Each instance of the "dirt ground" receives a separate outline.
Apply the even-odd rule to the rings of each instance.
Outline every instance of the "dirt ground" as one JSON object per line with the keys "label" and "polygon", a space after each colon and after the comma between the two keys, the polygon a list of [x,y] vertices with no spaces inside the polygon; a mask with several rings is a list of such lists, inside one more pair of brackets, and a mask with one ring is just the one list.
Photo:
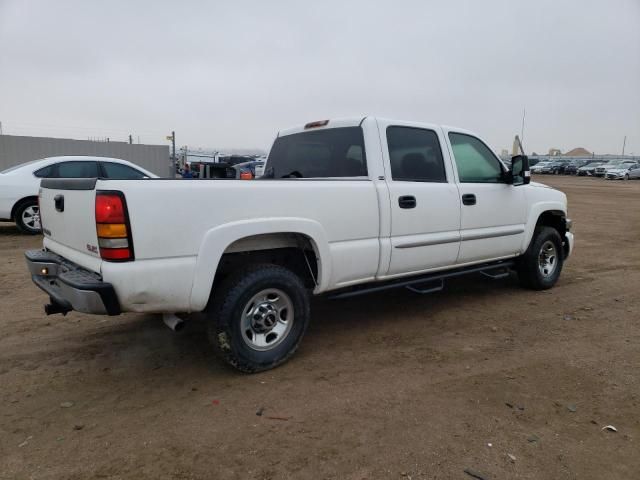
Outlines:
{"label": "dirt ground", "polygon": [[[486,479],[640,479],[640,182],[613,182],[596,179],[542,176],[542,180],[567,192],[577,245],[555,289],[541,293],[520,289],[513,278],[495,281],[479,276],[449,282],[444,292],[425,296],[399,291],[339,301],[314,300],[312,325],[295,357],[283,367],[259,375],[241,375],[219,363],[209,352],[202,321],[192,321],[182,333],[174,334],[155,316],[129,314],[111,318],[77,314],[46,317],[41,309],[47,298],[28,279],[22,251],[39,246],[41,239],[19,235],[13,224],[0,224],[0,476],[4,479],[282,479],[473,479],[463,471],[470,469]],[[602,429],[608,424],[617,427],[617,433]]]}

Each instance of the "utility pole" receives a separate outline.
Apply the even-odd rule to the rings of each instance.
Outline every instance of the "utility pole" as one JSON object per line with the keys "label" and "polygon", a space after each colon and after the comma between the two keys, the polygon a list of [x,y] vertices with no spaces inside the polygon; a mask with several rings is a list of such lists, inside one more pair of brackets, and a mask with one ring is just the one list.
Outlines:
{"label": "utility pole", "polygon": [[[626,135],[624,137],[622,151],[622,155],[623,157],[625,153],[626,139],[627,138]],[[0,132],[1,134],[1,130]]]}
{"label": "utility pole", "polygon": [[132,144],[132,136],[130,133],[128,137],[129,139],[129,144]]}
{"label": "utility pole", "polygon": [[166,137],[166,139],[171,141],[172,143],[172,149],[171,160],[170,171],[173,176],[175,174],[176,162],[175,140],[175,131],[172,131],[171,135]]}
{"label": "utility pole", "polygon": [[[172,140],[172,157],[174,164],[176,159],[175,157],[176,153],[175,148],[175,131],[172,131],[172,136],[171,134]],[[624,153],[624,148],[623,150],[623,155]],[[625,140],[626,142],[626,138],[625,136]]]}

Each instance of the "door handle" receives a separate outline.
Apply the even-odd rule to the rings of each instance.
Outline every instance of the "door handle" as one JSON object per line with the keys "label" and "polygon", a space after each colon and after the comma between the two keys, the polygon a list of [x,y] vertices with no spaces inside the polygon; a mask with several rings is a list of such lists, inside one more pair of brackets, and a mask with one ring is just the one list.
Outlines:
{"label": "door handle", "polygon": [[54,205],[56,210],[60,212],[64,212],[64,196],[62,195],[56,195],[54,198]]}
{"label": "door handle", "polygon": [[462,197],[462,201],[464,205],[475,205],[476,203],[476,198],[475,194],[463,194]]}
{"label": "door handle", "polygon": [[398,200],[399,207],[405,209],[411,209],[416,207],[417,203],[416,198],[413,196],[400,196]]}

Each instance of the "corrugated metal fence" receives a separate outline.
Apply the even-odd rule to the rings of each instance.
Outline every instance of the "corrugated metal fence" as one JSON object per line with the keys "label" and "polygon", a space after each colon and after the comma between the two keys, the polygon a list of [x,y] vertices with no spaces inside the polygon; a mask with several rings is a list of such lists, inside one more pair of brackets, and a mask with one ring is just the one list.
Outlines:
{"label": "corrugated metal fence", "polygon": [[117,158],[127,160],[163,177],[174,176],[174,168],[170,163],[170,155],[169,146],[132,144],[121,142],[101,142],[81,140],[5,135],[0,135],[0,171],[15,165],[38,159],[54,156],[69,155],[82,155]]}

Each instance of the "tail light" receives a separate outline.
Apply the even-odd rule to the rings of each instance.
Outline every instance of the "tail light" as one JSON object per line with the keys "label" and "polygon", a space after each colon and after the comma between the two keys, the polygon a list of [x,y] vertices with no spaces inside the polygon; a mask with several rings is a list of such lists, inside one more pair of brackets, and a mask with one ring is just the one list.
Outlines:
{"label": "tail light", "polygon": [[122,192],[114,191],[100,191],[96,192],[95,211],[96,226],[100,255],[102,259],[110,261],[129,261],[134,259],[132,238],[125,198]]}
{"label": "tail light", "polygon": [[253,175],[250,171],[244,170],[240,172],[240,179],[245,180],[251,180],[253,179]]}

